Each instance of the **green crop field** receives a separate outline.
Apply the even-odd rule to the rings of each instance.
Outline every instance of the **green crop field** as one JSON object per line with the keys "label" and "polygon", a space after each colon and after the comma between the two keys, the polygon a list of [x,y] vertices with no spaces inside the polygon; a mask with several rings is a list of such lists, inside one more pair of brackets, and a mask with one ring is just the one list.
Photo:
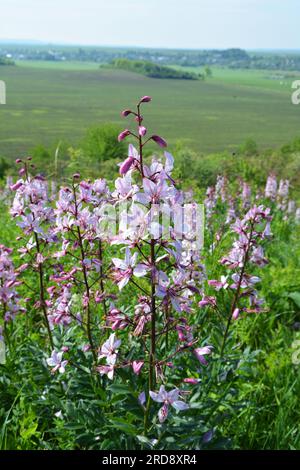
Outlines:
{"label": "green crop field", "polygon": [[151,94],[157,106],[149,108],[150,127],[163,134],[172,146],[179,138],[200,153],[234,149],[250,137],[256,140],[260,148],[277,147],[300,135],[300,106],[291,105],[291,82],[297,78],[296,74],[267,71],[213,69],[213,77],[204,81],[166,80],[152,79],[120,70],[100,70],[96,63],[20,62],[15,67],[1,66],[0,79],[6,81],[7,91],[7,104],[0,107],[0,156],[15,157],[23,154],[38,144],[53,145],[62,139],[68,140],[71,144],[76,145],[90,125],[110,121],[123,124],[118,110],[135,101],[137,95]]}

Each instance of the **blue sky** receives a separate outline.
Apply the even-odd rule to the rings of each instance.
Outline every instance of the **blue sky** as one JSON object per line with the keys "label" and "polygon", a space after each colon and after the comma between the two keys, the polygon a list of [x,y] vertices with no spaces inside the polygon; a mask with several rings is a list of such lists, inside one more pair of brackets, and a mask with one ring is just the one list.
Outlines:
{"label": "blue sky", "polygon": [[76,44],[137,46],[187,48],[216,48],[239,47],[251,49],[263,48],[284,49],[300,49],[299,23],[300,19],[300,0],[1,0],[0,7],[1,22],[0,39],[31,39],[54,43],[72,43]]}

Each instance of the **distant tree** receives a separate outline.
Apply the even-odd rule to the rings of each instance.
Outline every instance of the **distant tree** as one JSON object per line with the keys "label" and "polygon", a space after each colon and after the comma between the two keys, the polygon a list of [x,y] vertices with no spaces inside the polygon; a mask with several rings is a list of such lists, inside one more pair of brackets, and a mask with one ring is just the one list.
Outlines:
{"label": "distant tree", "polygon": [[1,157],[0,160],[0,180],[4,178],[8,169],[10,168],[10,165],[4,157]]}
{"label": "distant tree", "polygon": [[206,66],[205,69],[205,75],[207,78],[211,78],[213,74],[211,68],[208,66]]}
{"label": "distant tree", "polygon": [[0,65],[15,65],[15,62],[12,60],[8,58],[4,57],[0,57]]}
{"label": "distant tree", "polygon": [[257,144],[254,139],[250,138],[248,138],[239,148],[239,152],[244,155],[249,156],[257,155],[258,153],[258,149]]}
{"label": "distant tree", "polygon": [[51,157],[51,153],[49,149],[42,145],[38,145],[34,147],[30,153],[33,159],[34,166],[35,165],[38,169],[38,170],[44,173],[48,173],[49,167],[51,167],[51,163],[53,163],[53,159]]}
{"label": "distant tree", "polygon": [[169,66],[159,65],[155,63],[150,61],[140,60],[132,60],[121,58],[112,61],[110,65],[116,68],[130,71],[144,75],[151,78],[170,79],[197,80],[199,79],[199,76],[195,73],[188,72],[183,70],[177,70]]}
{"label": "distant tree", "polygon": [[110,123],[99,126],[94,126],[88,129],[86,135],[81,144],[82,151],[91,162],[95,163],[113,159],[121,159],[126,153],[126,146],[125,142],[118,142],[117,137],[120,132],[120,126]]}

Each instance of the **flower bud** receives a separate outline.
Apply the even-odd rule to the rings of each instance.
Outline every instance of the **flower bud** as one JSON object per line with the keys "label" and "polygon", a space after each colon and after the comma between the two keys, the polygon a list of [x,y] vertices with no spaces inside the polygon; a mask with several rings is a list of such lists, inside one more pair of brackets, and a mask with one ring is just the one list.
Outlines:
{"label": "flower bud", "polygon": [[118,141],[120,142],[125,139],[125,138],[131,134],[131,132],[127,129],[126,129],[120,133],[118,137]]}
{"label": "flower bud", "polygon": [[240,310],[239,308],[235,308],[234,312],[233,310],[232,318],[233,320],[237,320],[238,316],[239,316]]}
{"label": "flower bud", "polygon": [[153,99],[151,97],[146,95],[147,96],[142,97],[140,101],[139,100],[139,104],[149,102]]}
{"label": "flower bud", "polygon": [[161,137],[157,135],[154,135],[150,138],[155,142],[159,145],[159,146],[163,148],[167,147],[167,142]]}
{"label": "flower bud", "polygon": [[134,162],[134,158],[131,156],[130,156],[121,164],[120,169],[119,171],[121,175],[125,175],[129,170],[133,164]]}
{"label": "flower bud", "polygon": [[147,131],[146,127],[142,126],[139,126],[139,135],[142,137],[146,135]]}
{"label": "flower bud", "polygon": [[123,111],[122,110],[121,115],[124,117],[126,117],[134,112],[130,111],[132,110],[127,109]]}

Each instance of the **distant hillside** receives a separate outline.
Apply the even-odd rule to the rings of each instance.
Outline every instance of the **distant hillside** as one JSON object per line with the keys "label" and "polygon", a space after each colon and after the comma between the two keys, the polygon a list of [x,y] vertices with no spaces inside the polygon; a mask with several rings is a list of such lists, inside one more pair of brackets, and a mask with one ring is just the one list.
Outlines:
{"label": "distant hillside", "polygon": [[119,59],[115,59],[107,66],[115,68],[129,71],[144,75],[151,78],[170,79],[196,80],[205,78],[201,75],[184,71],[179,71],[167,66],[159,65],[149,61],[139,60]]}

